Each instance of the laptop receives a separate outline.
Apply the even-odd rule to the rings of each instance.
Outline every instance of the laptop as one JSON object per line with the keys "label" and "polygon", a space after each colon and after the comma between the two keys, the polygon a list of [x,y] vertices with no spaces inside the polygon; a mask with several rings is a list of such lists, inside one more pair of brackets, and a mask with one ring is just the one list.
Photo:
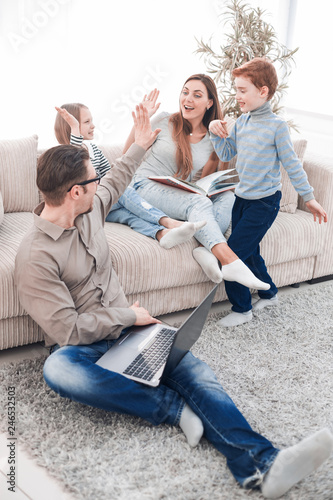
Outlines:
{"label": "laptop", "polygon": [[200,336],[209,311],[211,307],[218,284],[209,293],[185,321],[179,329],[163,324],[155,324],[130,327],[118,340],[95,364],[122,375],[137,382],[156,387],[174,369]]}

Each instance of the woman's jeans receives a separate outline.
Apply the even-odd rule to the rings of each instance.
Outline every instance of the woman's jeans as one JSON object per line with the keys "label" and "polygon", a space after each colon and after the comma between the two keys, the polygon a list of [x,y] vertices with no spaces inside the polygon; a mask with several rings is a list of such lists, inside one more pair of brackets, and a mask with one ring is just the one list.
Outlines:
{"label": "woman's jeans", "polygon": [[193,194],[180,189],[168,186],[146,179],[139,179],[132,185],[142,197],[158,208],[163,211],[170,217],[177,219],[194,222],[206,220],[207,224],[200,230],[195,233],[195,238],[210,251],[215,244],[227,242],[224,235],[228,228],[231,220],[231,213],[234,200],[234,194],[230,190],[210,198],[199,194]]}
{"label": "woman's jeans", "polygon": [[226,457],[229,468],[238,482],[245,486],[254,488],[262,482],[263,474],[267,471],[277,455],[278,451],[267,439],[253,431],[250,426],[217,380],[211,368],[188,352],[176,368],[159,387],[151,387],[135,382],[95,364],[98,359],[112,346],[115,341],[101,341],[90,345],[57,347],[45,362],[44,369],[44,376],[47,383],[53,390],[62,396],[84,404],[110,411],[138,416],[155,425],[163,423],[177,426],[186,402],[202,421],[204,428],[204,436]]}
{"label": "woman's jeans", "polygon": [[[273,297],[278,291],[267,270],[264,259],[260,256],[260,242],[273,223],[279,211],[281,196],[281,192],[279,190],[271,196],[256,200],[247,200],[237,197],[232,212],[232,232],[228,240],[228,245],[236,254],[249,268],[257,278],[270,285],[270,289],[266,291],[262,290],[258,292],[260,298],[269,299]],[[225,281],[225,286],[228,297],[232,305],[232,310],[236,312],[245,312],[251,310],[251,294],[248,288],[236,282]]]}
{"label": "woman's jeans", "polygon": [[106,218],[106,222],[113,222],[127,225],[136,231],[144,235],[156,239],[156,235],[158,231],[165,229],[166,228],[158,223],[162,217],[166,217],[166,214],[151,205],[143,199],[139,195],[132,187],[128,187],[119,199],[117,203],[113,205],[109,213]]}

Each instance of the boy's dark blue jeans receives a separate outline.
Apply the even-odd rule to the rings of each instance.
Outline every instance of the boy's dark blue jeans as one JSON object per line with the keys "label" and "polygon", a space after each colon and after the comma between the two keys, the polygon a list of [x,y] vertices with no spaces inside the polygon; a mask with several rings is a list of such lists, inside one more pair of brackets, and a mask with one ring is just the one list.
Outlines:
{"label": "boy's dark blue jeans", "polygon": [[[255,200],[247,200],[236,196],[232,214],[232,232],[228,240],[228,245],[235,253],[249,268],[257,278],[271,285],[270,289],[266,291],[262,290],[259,291],[259,297],[265,299],[271,299],[277,292],[277,288],[268,274],[264,259],[260,256],[260,242],[273,223],[279,211],[281,196],[281,191],[278,191],[271,196]],[[252,309],[251,300],[251,294],[248,288],[236,282],[231,282],[225,281],[225,286],[228,297],[232,305],[232,310],[236,312],[246,312]]]}

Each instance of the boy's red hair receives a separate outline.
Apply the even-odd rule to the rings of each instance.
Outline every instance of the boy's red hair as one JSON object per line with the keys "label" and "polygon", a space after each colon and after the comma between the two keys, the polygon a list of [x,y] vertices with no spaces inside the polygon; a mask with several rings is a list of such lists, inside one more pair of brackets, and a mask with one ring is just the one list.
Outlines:
{"label": "boy's red hair", "polygon": [[270,60],[264,57],[257,57],[245,63],[232,71],[233,77],[243,77],[249,79],[256,88],[260,89],[265,86],[269,87],[268,88],[268,101],[272,98],[277,88],[278,84],[278,79],[275,67]]}

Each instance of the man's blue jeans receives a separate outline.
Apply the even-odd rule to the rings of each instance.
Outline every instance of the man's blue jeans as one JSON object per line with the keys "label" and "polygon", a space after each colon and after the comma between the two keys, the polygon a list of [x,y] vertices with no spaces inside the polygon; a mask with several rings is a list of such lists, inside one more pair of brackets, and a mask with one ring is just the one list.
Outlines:
{"label": "man's blue jeans", "polygon": [[[260,242],[273,223],[278,214],[282,192],[278,191],[271,196],[256,200],[246,200],[236,196],[232,212],[232,232],[228,240],[228,245],[242,261],[246,264],[256,277],[266,283],[270,283],[270,289],[266,291],[262,290],[258,292],[260,298],[269,299],[273,297],[278,291],[267,270],[264,259],[260,256]],[[232,305],[232,310],[236,312],[245,312],[251,310],[251,294],[248,288],[236,282],[225,281],[225,286],[228,297]]]}
{"label": "man's blue jeans", "polygon": [[165,229],[165,226],[159,224],[159,222],[162,217],[166,217],[166,214],[151,205],[143,199],[139,195],[132,187],[128,187],[119,199],[117,203],[114,204],[106,218],[106,222],[114,222],[124,224],[143,235],[156,239],[156,235],[158,231]]}
{"label": "man's blue jeans", "polygon": [[187,403],[202,421],[204,428],[204,435],[227,459],[228,466],[238,482],[244,486],[255,488],[262,481],[264,473],[269,469],[278,452],[267,439],[253,431],[231,399],[218,382],[212,370],[204,363],[188,352],[176,368],[160,386],[153,388],[130,380],[120,375],[94,364],[116,341],[101,341],[90,345],[80,346],[66,346],[55,350],[46,361],[44,367],[44,376],[47,383],[53,390],[62,396],[84,404],[110,411],[138,416],[155,425],[163,424],[178,425],[185,403]]}

